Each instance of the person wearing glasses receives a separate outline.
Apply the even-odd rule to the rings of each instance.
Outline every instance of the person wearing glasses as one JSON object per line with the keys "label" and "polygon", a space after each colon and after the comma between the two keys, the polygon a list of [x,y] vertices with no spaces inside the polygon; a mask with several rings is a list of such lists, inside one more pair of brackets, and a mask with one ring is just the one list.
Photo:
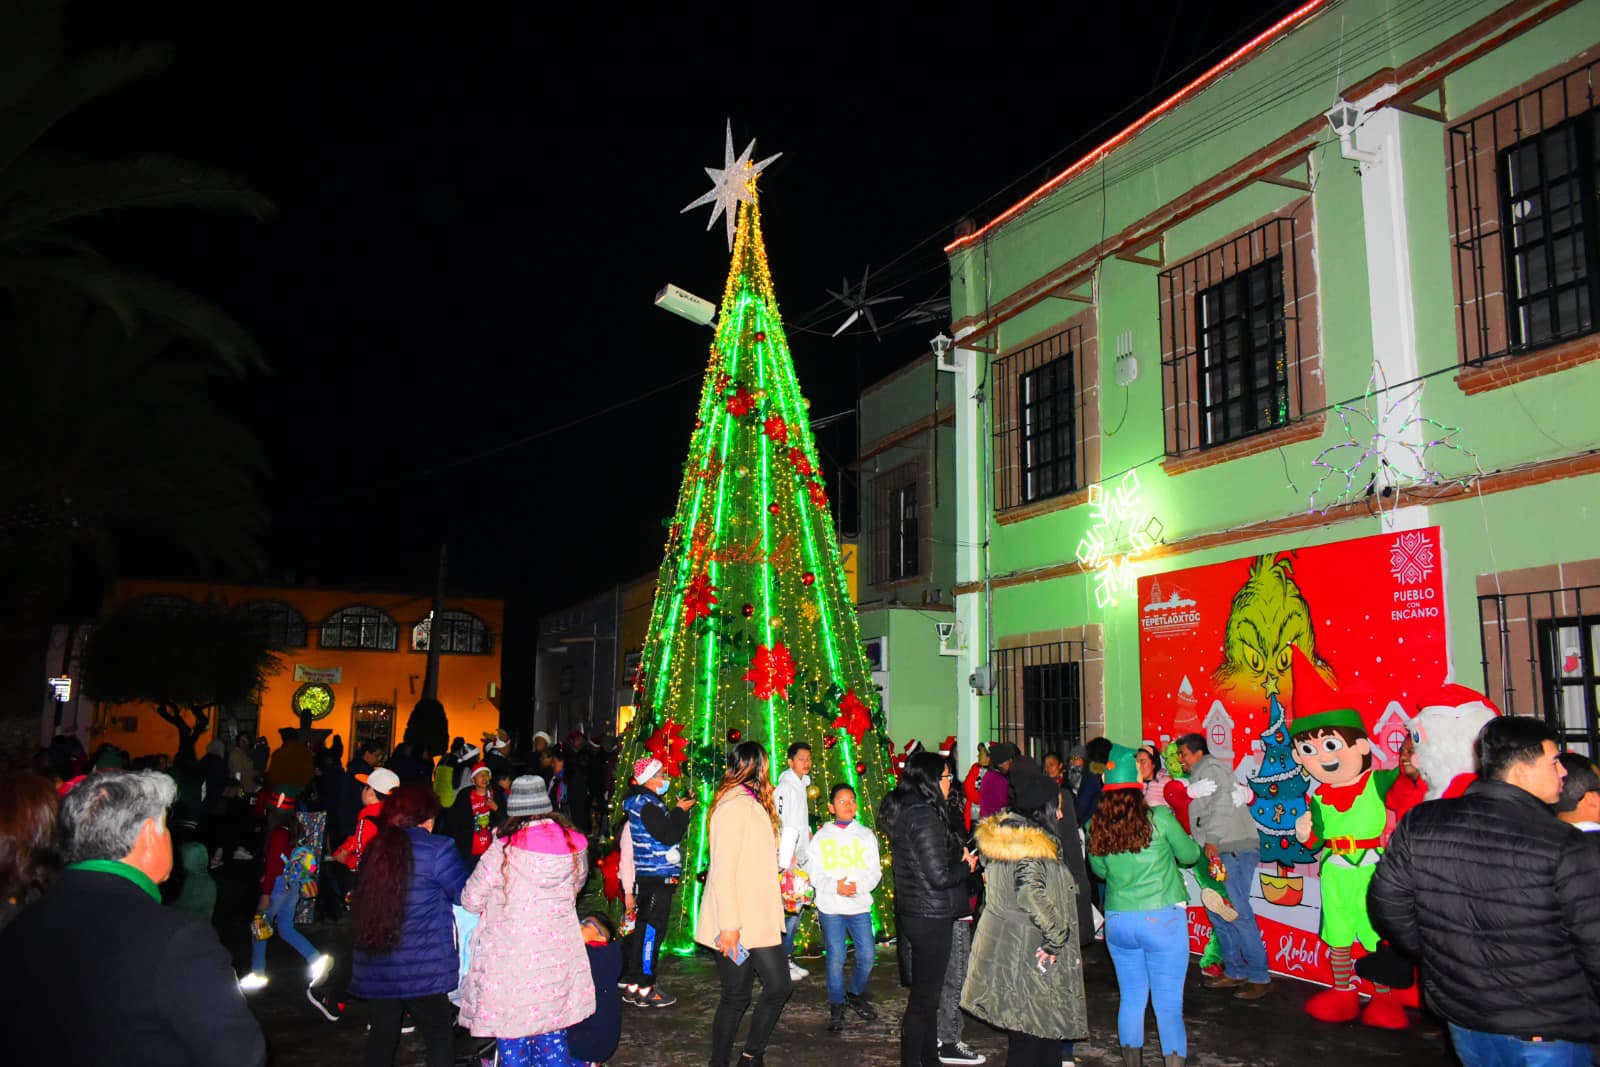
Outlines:
{"label": "person wearing glasses", "polygon": [[937,1036],[938,1004],[952,945],[953,925],[960,916],[969,913],[967,875],[977,867],[977,855],[966,848],[948,799],[956,780],[947,759],[934,752],[918,752],[908,760],[897,787],[880,803],[879,826],[890,841],[895,888],[897,935],[907,943],[911,961],[908,999],[901,1025],[901,1067],[935,1067],[940,1063]]}

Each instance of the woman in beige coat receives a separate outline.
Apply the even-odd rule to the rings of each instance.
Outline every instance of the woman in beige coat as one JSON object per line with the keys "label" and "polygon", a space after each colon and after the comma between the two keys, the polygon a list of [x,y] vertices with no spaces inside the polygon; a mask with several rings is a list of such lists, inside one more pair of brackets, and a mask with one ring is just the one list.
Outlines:
{"label": "woman in beige coat", "polygon": [[762,1067],[765,1047],[791,991],[791,979],[782,945],[784,912],[779,888],[777,817],[768,776],[768,756],[759,742],[743,742],[734,749],[711,810],[709,828],[709,862],[695,935],[696,942],[716,951],[721,993],[712,1028],[712,1067],[730,1067],[733,1045],[740,1022],[749,1006],[754,978],[763,983],[744,1050],[738,1062],[741,1067]]}

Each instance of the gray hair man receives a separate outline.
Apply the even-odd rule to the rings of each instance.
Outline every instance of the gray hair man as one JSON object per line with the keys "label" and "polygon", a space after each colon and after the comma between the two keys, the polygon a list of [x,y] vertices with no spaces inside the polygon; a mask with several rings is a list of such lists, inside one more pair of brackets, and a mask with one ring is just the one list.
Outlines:
{"label": "gray hair man", "polygon": [[156,771],[96,774],[80,783],[62,800],[59,817],[66,868],[55,885],[7,926],[0,938],[0,1058],[9,1063],[165,1065],[258,1067],[265,1063],[264,1039],[239,990],[231,963],[211,926],[178,909],[162,907],[158,885],[171,875],[174,853],[166,819],[177,789],[171,778]]}

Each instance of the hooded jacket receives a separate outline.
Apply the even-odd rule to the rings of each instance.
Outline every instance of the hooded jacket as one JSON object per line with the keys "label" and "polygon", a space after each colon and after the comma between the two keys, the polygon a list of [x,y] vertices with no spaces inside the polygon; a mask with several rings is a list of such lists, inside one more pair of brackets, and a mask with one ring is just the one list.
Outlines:
{"label": "hooded jacket", "polygon": [[965,882],[970,870],[962,859],[964,844],[947,819],[948,806],[931,804],[898,788],[885,801],[899,803],[890,832],[893,875],[895,880],[895,909],[898,914],[924,918],[953,919],[972,913]]}
{"label": "hooded jacket", "polygon": [[1396,828],[1371,883],[1367,902],[1374,924],[1411,957],[1419,959],[1428,1006],[1446,1020],[1471,1029],[1492,1033],[1589,1043],[1600,1041],[1600,908],[1595,907],[1594,888],[1600,881],[1600,853],[1579,830],[1556,819],[1534,795],[1503,781],[1477,780],[1461,798],[1425,802],[1409,812]]}
{"label": "hooded jacket", "polygon": [[[832,820],[819,828],[812,839],[806,869],[816,892],[815,904],[819,914],[854,915],[870,911],[873,903],[872,892],[882,880],[882,870],[876,832],[853,819],[845,827]],[[837,888],[840,880],[851,880],[856,886],[854,896],[841,896]]]}
{"label": "hooded jacket", "polygon": [[[1076,929],[1076,884],[1060,856],[1058,841],[1045,827],[1013,812],[982,820],[974,835],[985,864],[985,906],[974,933],[969,965],[961,997],[961,1007],[996,1027],[1049,1039],[1076,1040],[1088,1036],[1081,950]],[[1040,973],[1037,951],[1042,949],[1057,959]]]}
{"label": "hooded jacket", "polygon": [[365,999],[396,999],[452,992],[458,984],[460,963],[452,906],[458,902],[468,873],[450,839],[416,828],[405,830],[412,847],[411,876],[403,895],[403,924],[400,944],[391,952],[377,953],[358,949],[353,952],[353,971],[349,992]]}
{"label": "hooded jacket", "polygon": [[807,858],[807,849],[811,836],[806,790],[811,781],[810,776],[801,777],[790,768],[785,768],[774,788],[773,797],[783,831],[782,847],[789,855],[784,857],[797,867],[804,866]]}
{"label": "hooded jacket", "polygon": [[677,878],[682,874],[680,843],[688,825],[689,813],[681,808],[667,805],[662,798],[643,785],[635,784],[629,788],[622,805],[627,817],[633,866],[636,877]]}

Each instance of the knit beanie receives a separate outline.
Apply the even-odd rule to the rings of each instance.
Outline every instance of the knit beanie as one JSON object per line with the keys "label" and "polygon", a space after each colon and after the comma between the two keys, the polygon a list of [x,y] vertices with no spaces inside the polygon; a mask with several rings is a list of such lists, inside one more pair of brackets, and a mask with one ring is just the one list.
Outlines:
{"label": "knit beanie", "polygon": [[508,817],[547,814],[552,812],[553,808],[544,779],[538,775],[528,774],[516,778],[512,783],[506,809]]}

